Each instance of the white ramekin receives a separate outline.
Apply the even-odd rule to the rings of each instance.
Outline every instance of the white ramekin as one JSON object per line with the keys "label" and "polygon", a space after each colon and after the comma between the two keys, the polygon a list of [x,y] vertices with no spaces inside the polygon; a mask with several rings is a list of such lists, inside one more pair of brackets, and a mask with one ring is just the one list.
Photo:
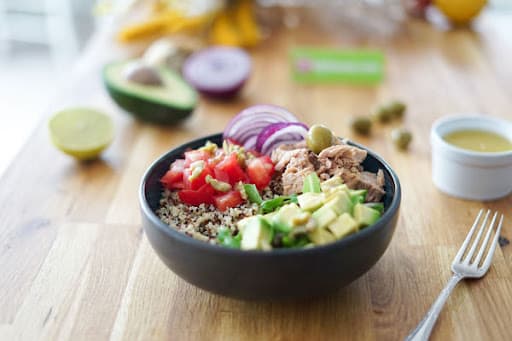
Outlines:
{"label": "white ramekin", "polygon": [[432,176],[434,184],[443,192],[453,196],[465,199],[486,201],[501,198],[512,192],[512,151],[492,153],[474,152],[456,147],[444,141],[443,136],[454,131],[464,129],[476,129],[489,131],[497,133],[512,140],[512,123],[501,119],[486,116],[474,115],[458,115],[441,118],[434,123],[431,129],[432,165]]}

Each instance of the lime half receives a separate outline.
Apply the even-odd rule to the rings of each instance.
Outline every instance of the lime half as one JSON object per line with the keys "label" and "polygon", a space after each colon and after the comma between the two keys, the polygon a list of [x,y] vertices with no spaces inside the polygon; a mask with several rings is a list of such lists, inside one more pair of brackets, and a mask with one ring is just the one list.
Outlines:
{"label": "lime half", "polygon": [[113,138],[114,130],[112,119],[107,115],[101,112],[87,108],[71,108],[58,112],[51,117],[49,123],[50,136],[53,143],[59,150],[80,160],[88,160],[97,158],[100,154],[111,142]]}

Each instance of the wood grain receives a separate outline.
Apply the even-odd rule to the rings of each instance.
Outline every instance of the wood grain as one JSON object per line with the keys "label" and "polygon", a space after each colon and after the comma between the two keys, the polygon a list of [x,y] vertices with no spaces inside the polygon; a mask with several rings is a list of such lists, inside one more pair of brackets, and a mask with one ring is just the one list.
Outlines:
{"label": "wood grain", "polygon": [[[349,36],[324,34],[305,26],[295,31],[280,31],[253,52],[254,72],[241,97],[232,103],[202,100],[193,117],[179,127],[157,127],[136,122],[116,108],[105,95],[98,74],[103,61],[131,53],[111,45],[109,38],[98,39],[89,49],[74,84],[51,109],[71,104],[88,104],[111,113],[116,123],[118,137],[99,162],[79,164],[56,151],[48,141],[45,124],[41,124],[0,182],[0,340],[66,339],[81,340],[123,339],[224,340],[394,340],[403,338],[419,321],[450,276],[449,265],[477,211],[482,207],[499,210],[506,215],[503,235],[512,238],[512,197],[488,203],[462,201],[448,197],[437,191],[431,183],[429,129],[435,119],[449,113],[476,111],[510,119],[512,104],[512,43],[508,38],[512,28],[512,20],[486,13],[475,25],[475,30],[444,31],[421,22],[409,22],[401,35],[391,41],[353,39]],[[308,123],[321,122],[333,128],[337,133],[365,144],[383,156],[396,169],[403,186],[403,199],[399,222],[393,241],[382,259],[365,275],[334,295],[314,300],[259,303],[238,301],[213,295],[193,287],[170,272],[156,256],[141,230],[136,191],[141,177],[149,164],[162,153],[192,138],[219,131],[236,112],[248,105],[262,102],[285,106]],[[493,266],[484,280],[462,282],[447,303],[433,334],[433,340],[511,340],[512,330],[508,325],[512,303],[512,245],[497,250]],[[300,85],[290,80],[287,50],[296,45],[381,48],[387,56],[387,77],[382,85],[375,87],[336,85]],[[377,103],[392,97],[401,98],[409,104],[405,124],[414,132],[414,142],[408,154],[395,151],[389,140],[390,127],[380,127],[370,139],[351,135],[346,122],[350,115],[367,114]]]}

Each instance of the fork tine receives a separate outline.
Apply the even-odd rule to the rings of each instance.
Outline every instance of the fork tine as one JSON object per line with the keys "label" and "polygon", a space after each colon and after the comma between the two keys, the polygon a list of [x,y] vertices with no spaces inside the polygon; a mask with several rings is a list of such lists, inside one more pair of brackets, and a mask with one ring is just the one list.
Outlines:
{"label": "fork tine", "polygon": [[478,266],[485,250],[490,237],[492,231],[493,231],[497,216],[498,216],[498,212],[496,211],[491,222],[483,242],[477,255],[474,262],[475,265]]}
{"label": "fork tine", "polygon": [[487,224],[488,218],[491,212],[492,211],[488,210],[483,222],[474,240],[470,249],[463,262],[464,263],[469,264],[479,242],[484,229]]}
{"label": "fork tine", "polygon": [[483,209],[481,209],[478,214],[474,222],[472,227],[463,243],[454,259],[454,263],[462,260],[462,257],[469,243],[478,223],[483,212]]}
{"label": "fork tine", "polygon": [[502,214],[494,237],[488,253],[481,268],[485,271],[488,269],[491,263],[498,241],[501,231],[503,221],[504,217],[503,214]]}

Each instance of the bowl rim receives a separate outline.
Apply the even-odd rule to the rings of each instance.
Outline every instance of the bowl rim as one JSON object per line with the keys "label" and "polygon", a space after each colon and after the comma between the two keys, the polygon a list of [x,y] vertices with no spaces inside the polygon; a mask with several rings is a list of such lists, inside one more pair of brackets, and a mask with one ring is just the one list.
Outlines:
{"label": "bowl rim", "polygon": [[176,150],[200,140],[206,140],[222,137],[222,133],[215,133],[192,140],[173,148],[160,156],[147,168],[142,177],[139,187],[139,204],[143,213],[146,217],[159,231],[180,242],[194,248],[199,248],[207,251],[223,253],[229,255],[246,257],[251,256],[271,257],[276,256],[286,256],[321,253],[341,247],[350,245],[384,227],[392,218],[400,206],[401,198],[401,186],[397,175],[388,163],[377,154],[370,149],[348,139],[342,140],[352,145],[365,150],[380,163],[382,167],[390,174],[393,183],[394,195],[388,208],[376,223],[361,230],[349,236],[328,244],[320,245],[309,248],[292,248],[272,249],[271,251],[253,250],[243,250],[226,247],[198,240],[181,232],[165,223],[155,214],[151,208],[145,195],[145,189],[148,177],[160,163]]}

